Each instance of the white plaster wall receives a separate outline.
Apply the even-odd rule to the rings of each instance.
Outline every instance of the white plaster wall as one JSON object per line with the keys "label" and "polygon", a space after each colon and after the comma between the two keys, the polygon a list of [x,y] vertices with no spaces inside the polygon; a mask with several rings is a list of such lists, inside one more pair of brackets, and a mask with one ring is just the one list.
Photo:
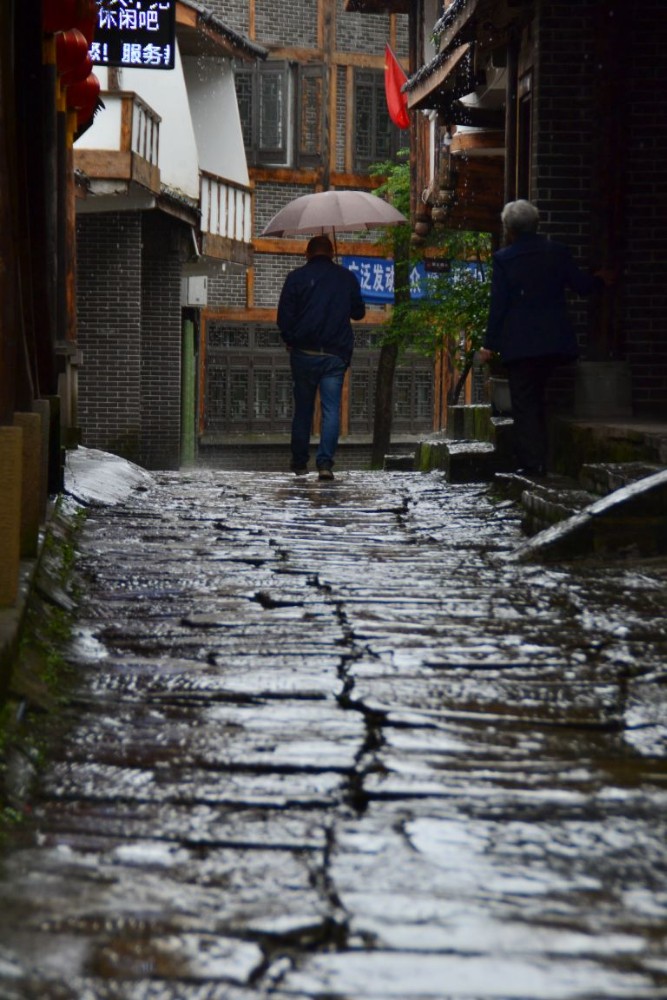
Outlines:
{"label": "white plaster wall", "polygon": [[[160,116],[159,165],[162,183],[194,200],[199,200],[199,160],[180,52],[177,44],[174,70],[157,70],[122,68],[119,72],[119,83],[121,90],[134,92]],[[120,104],[110,99],[106,108],[97,115],[92,126],[76,144],[76,148],[99,149],[119,149],[120,131]],[[108,86],[108,70],[98,67],[94,70],[100,81],[102,91]]]}
{"label": "white plaster wall", "polygon": [[200,57],[185,57],[183,61],[184,74],[187,86],[193,125],[198,149],[200,166],[203,170],[243,185],[248,185],[249,179],[232,66],[229,60]]}
{"label": "white plaster wall", "polygon": [[134,91],[161,116],[160,133],[159,164],[162,183],[194,200],[199,200],[199,169],[198,156],[179,48],[176,44],[174,71],[166,71],[123,68],[121,72],[121,85],[124,90]]}

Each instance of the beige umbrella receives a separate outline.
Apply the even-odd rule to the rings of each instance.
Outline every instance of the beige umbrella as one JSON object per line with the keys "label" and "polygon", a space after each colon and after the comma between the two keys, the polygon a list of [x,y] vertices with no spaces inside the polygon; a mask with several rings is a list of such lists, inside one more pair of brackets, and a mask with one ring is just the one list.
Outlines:
{"label": "beige umbrella", "polygon": [[341,232],[380,227],[409,222],[402,214],[382,198],[366,191],[352,190],[330,190],[322,192],[311,193],[296,198],[280,209],[263,230],[261,236],[291,236],[305,234],[332,234],[335,242],[336,231]]}

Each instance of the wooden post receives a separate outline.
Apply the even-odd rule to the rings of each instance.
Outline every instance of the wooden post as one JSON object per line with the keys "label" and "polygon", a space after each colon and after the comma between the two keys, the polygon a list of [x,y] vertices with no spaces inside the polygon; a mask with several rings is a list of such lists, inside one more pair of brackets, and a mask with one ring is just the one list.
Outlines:
{"label": "wooden post", "polygon": [[0,550],[2,554],[0,561],[0,607],[9,607],[15,605],[18,595],[20,551],[21,499],[23,434],[20,427],[0,426],[0,468],[2,468],[3,481],[0,493]]}
{"label": "wooden post", "polygon": [[41,421],[39,414],[32,412],[28,413],[15,413],[14,418],[14,425],[22,430],[22,456],[20,522],[20,556],[26,558],[33,558],[37,556],[41,501],[40,491],[41,483],[41,458],[42,444]]}
{"label": "wooden post", "polygon": [[507,50],[505,152],[504,201],[506,203],[516,199],[517,178],[516,174],[517,166],[518,69],[520,40],[516,34],[512,33],[508,41]]}
{"label": "wooden post", "polygon": [[13,108],[13,77],[11,71],[13,59],[13,5],[2,3],[0,7],[0,357],[0,424],[11,424],[16,394],[16,376],[18,353],[19,329],[16,321],[17,289],[14,213],[13,207],[16,203],[16,192],[13,150],[14,121]]}

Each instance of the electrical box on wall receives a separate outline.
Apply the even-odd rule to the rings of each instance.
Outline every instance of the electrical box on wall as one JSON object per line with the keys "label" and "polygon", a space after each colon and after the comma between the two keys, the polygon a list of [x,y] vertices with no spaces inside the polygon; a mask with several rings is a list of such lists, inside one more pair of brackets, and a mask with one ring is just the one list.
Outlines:
{"label": "electrical box on wall", "polygon": [[182,278],[181,283],[181,305],[185,307],[203,307],[207,305],[208,278],[206,275],[190,275]]}

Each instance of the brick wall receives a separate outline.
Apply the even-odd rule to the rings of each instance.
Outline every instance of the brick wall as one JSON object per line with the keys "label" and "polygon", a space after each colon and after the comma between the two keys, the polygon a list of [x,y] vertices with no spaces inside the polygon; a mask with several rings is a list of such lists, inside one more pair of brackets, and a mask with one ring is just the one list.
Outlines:
{"label": "brick wall", "polygon": [[112,452],[150,468],[177,468],[180,454],[180,393],[181,331],[180,277],[184,227],[167,216],[156,213],[107,213],[79,216],[77,223],[78,255],[78,308],[79,340],[84,362],[80,377],[80,420],[84,445]]}
{"label": "brick wall", "polygon": [[336,0],[336,47],[339,51],[352,52],[357,51],[375,55],[384,55],[385,45],[390,39],[389,15],[379,14],[345,13],[343,0]]}
{"label": "brick wall", "polygon": [[626,351],[633,375],[633,393],[636,412],[664,416],[667,411],[667,282],[663,279],[667,255],[667,185],[665,181],[667,158],[667,109],[664,97],[664,88],[667,77],[667,23],[665,4],[660,0],[644,0],[643,4],[632,4],[632,13],[622,28],[627,37],[626,106],[622,131],[622,154],[626,159],[625,198],[626,237],[622,261],[624,269],[623,296]]}
{"label": "brick wall", "polygon": [[[662,0],[633,5],[630,15],[621,3],[552,3],[540,5],[536,40],[534,132],[531,196],[541,209],[542,231],[569,244],[579,264],[588,269],[607,264],[620,266],[623,278],[612,295],[588,303],[575,298],[570,305],[584,356],[589,352],[596,325],[600,325],[612,358],[627,359],[632,370],[634,411],[638,414],[664,414],[667,403],[667,286],[660,275],[667,255],[667,195],[664,180],[667,157],[667,115],[661,93],[667,74],[667,21]],[[617,47],[596,47],[600,38],[600,19],[618,17]],[[602,239],[599,222],[611,206],[616,216],[609,240]],[[617,140],[608,144],[608,135],[616,129]]]}
{"label": "brick wall", "polygon": [[261,39],[261,44],[268,46],[273,45],[283,46],[297,44],[305,48],[318,48],[317,28],[318,16],[318,1],[314,0],[305,3],[289,2],[277,3],[273,0],[255,0],[255,18],[257,39]]}
{"label": "brick wall", "polygon": [[141,464],[148,468],[178,468],[180,457],[181,395],[181,296],[180,292],[181,256],[188,234],[184,226],[168,216],[155,212],[145,212],[143,216],[142,303],[141,353],[142,363],[141,394],[141,439],[140,456]]}
{"label": "brick wall", "polygon": [[277,211],[290,201],[295,198],[313,191],[312,185],[306,185],[291,183],[280,183],[264,182],[256,184],[255,191],[253,230],[255,236],[259,235]]}
{"label": "brick wall", "polygon": [[264,254],[257,255],[256,264],[255,289],[255,304],[259,307],[276,309],[280,293],[285,279],[290,270],[305,263],[304,256],[274,255]]}
{"label": "brick wall", "polygon": [[[535,63],[533,160],[531,174],[532,189],[531,196],[540,209],[540,228],[545,235],[567,242],[581,268],[588,268],[591,263],[591,199],[593,151],[590,140],[593,109],[591,98],[592,75],[594,70],[590,47],[592,25],[590,4],[544,3],[539,21]],[[575,297],[571,303],[571,313],[583,346],[588,324],[588,305]]]}
{"label": "brick wall", "polygon": [[230,27],[246,35],[249,33],[249,14],[250,6],[248,0],[206,0],[205,7],[225,24]]}
{"label": "brick wall", "polygon": [[138,462],[140,455],[141,414],[141,215],[137,213],[106,213],[102,215],[81,215],[77,220],[78,261],[77,270],[78,342],[83,355],[79,384],[79,410],[84,446],[110,451]]}

